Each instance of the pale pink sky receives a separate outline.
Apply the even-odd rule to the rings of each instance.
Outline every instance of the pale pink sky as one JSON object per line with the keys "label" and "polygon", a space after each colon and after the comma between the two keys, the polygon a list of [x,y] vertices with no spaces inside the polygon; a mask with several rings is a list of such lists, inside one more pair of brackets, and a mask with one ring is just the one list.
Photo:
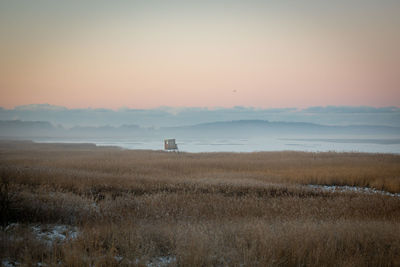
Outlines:
{"label": "pale pink sky", "polygon": [[69,4],[54,2],[45,6],[0,3],[0,106],[10,108],[19,105],[38,103],[46,103],[74,108],[93,107],[117,108],[121,107],[140,108],[149,108],[161,106],[199,106],[214,107],[249,106],[269,108],[274,107],[303,107],[319,105],[349,105],[400,106],[400,63],[399,8],[385,3],[368,6],[357,6],[357,1],[329,6],[309,6],[307,1],[296,7],[261,5],[258,1],[233,5],[211,4],[184,4],[180,1],[174,1],[168,8],[161,2],[152,1],[148,4],[130,3],[124,2],[92,2],[92,6],[80,6],[74,0]]}

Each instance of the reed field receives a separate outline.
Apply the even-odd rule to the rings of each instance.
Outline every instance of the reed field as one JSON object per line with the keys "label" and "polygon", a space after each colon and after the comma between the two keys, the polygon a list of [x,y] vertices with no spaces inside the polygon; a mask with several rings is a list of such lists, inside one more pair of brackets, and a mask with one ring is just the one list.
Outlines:
{"label": "reed field", "polygon": [[[11,142],[1,141],[0,146],[0,203],[1,207],[0,262],[3,266],[393,266],[400,266],[400,155],[388,154],[342,153],[329,152],[319,153],[284,151],[280,152],[228,153],[173,153],[161,151],[127,150],[114,147],[99,147],[89,144],[39,144],[31,142]],[[368,193],[361,191],[331,191],[309,185],[333,185],[376,189],[379,193]]]}

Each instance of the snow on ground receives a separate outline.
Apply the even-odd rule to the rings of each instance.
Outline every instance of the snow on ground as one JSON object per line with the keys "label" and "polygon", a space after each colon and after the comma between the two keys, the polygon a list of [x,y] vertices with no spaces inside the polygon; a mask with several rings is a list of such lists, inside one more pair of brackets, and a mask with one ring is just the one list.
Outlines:
{"label": "snow on ground", "polygon": [[[35,225],[29,227],[34,235],[37,239],[46,243],[50,246],[55,242],[61,242],[77,238],[78,234],[78,230],[77,227],[66,225],[56,225],[44,224],[42,225]],[[15,232],[21,227],[27,227],[17,223],[11,223],[4,228],[4,232],[5,231],[11,234],[10,238],[14,240],[18,240],[19,238],[14,236]]]}
{"label": "snow on ground", "polygon": [[146,265],[146,266],[151,267],[160,267],[167,266],[172,263],[175,262],[176,262],[176,257],[172,256],[166,256],[162,257],[158,257],[153,259],[149,262]]}
{"label": "snow on ground", "polygon": [[68,240],[77,238],[78,234],[78,231],[76,227],[69,226],[65,225],[35,225],[37,226],[32,226],[32,230],[37,239],[38,239],[46,243],[50,246],[55,242],[62,242]]}
{"label": "snow on ground", "polygon": [[1,266],[8,267],[12,267],[19,266],[20,264],[20,263],[16,261],[14,262],[15,261],[10,261],[6,259],[5,259],[3,260],[2,260],[1,264],[3,265]]}
{"label": "snow on ground", "polygon": [[[150,267],[161,267],[168,266],[171,264],[176,262],[176,258],[177,257],[168,255],[169,256],[162,256],[153,258],[145,262],[144,263],[145,266]],[[138,265],[142,261],[139,259],[137,259],[133,262],[129,260],[126,260],[127,263],[132,264]],[[121,256],[116,256],[114,257],[118,263],[120,263],[125,259]]]}
{"label": "snow on ground", "polygon": [[307,187],[315,189],[319,189],[324,191],[333,192],[352,192],[368,194],[377,194],[389,196],[394,197],[400,197],[400,193],[392,193],[385,191],[379,190],[372,188],[365,187],[347,186],[326,185],[315,185],[309,184],[311,185],[307,185]]}
{"label": "snow on ground", "polygon": [[7,231],[8,231],[19,226],[19,224],[17,223],[12,223],[8,225],[7,225],[4,230]]}
{"label": "snow on ground", "polygon": [[[7,259],[3,259],[5,260],[2,260],[1,264],[3,264],[0,266],[9,267],[14,267],[21,266],[21,264],[17,261],[12,261]],[[47,264],[40,262],[39,262],[35,265],[38,267],[43,267],[48,266]],[[33,266],[35,266],[34,264]]]}
{"label": "snow on ground", "polygon": [[[77,238],[79,233],[77,227],[65,225],[56,225],[45,224],[41,225],[28,226],[32,232],[36,239],[44,243],[50,247],[56,242],[62,242],[73,239]],[[27,226],[21,224],[15,223],[11,223],[4,228],[4,231],[9,233],[10,240],[14,240],[19,241],[23,239],[15,236],[18,231],[18,228],[26,228]],[[6,267],[13,267],[22,265],[19,262],[8,259],[1,259],[0,265]],[[45,263],[39,262],[34,266],[42,267],[48,265]]]}

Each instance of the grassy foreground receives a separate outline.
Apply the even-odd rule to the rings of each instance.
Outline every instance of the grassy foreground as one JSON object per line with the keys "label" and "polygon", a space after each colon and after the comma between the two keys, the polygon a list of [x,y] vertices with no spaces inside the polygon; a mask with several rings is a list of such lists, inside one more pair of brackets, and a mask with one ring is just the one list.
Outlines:
{"label": "grassy foreground", "polygon": [[[26,266],[35,265],[39,262],[48,266],[281,266],[400,266],[400,197],[350,192],[333,193],[307,187],[306,184],[343,185],[370,187],[394,193],[400,193],[400,156],[387,154],[279,152],[241,153],[168,153],[161,151],[137,151],[87,145],[38,144],[27,142],[0,142],[0,201],[1,209],[0,258]],[[77,227],[79,233],[76,238],[49,243],[39,239],[32,232],[32,225],[60,225]],[[17,223],[18,227],[11,228],[10,223]]]}

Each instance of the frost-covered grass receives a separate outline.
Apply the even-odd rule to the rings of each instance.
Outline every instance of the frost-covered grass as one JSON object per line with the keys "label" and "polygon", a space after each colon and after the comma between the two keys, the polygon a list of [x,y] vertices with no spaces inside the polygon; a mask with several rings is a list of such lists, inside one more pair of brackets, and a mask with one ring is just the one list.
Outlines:
{"label": "frost-covered grass", "polygon": [[1,217],[3,225],[0,230],[0,261],[3,265],[48,266],[353,266],[400,266],[400,186],[400,156],[376,154],[279,152],[257,153],[165,153],[161,151],[133,151],[102,147],[23,143],[0,143]]}

